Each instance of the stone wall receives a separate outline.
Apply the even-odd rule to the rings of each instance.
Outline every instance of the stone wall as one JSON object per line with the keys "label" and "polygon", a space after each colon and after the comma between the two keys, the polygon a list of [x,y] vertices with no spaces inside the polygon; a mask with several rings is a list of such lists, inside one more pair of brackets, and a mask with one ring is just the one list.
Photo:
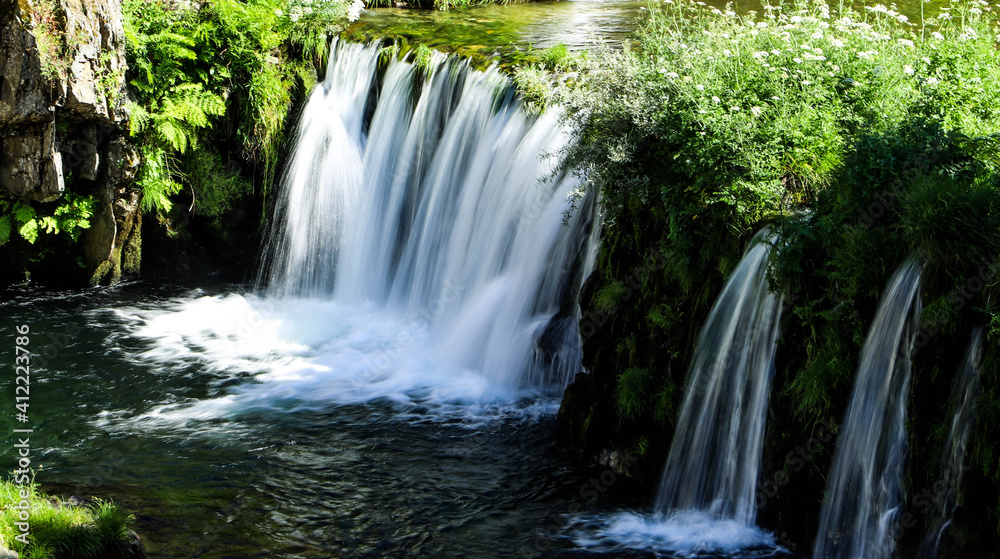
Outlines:
{"label": "stone wall", "polygon": [[8,0],[0,0],[0,196],[43,203],[57,201],[67,190],[93,196],[98,202],[91,226],[80,241],[79,254],[60,256],[68,267],[76,267],[76,257],[81,256],[91,283],[115,282],[123,272],[137,272],[139,243],[139,192],[130,187],[140,159],[124,133],[128,116],[125,110],[125,41],[120,0]]}

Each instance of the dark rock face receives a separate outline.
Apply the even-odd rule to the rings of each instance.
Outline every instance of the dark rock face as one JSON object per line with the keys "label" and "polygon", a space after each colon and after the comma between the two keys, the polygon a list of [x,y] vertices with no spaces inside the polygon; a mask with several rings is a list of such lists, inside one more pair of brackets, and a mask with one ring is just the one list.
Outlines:
{"label": "dark rock face", "polygon": [[[80,241],[80,252],[91,284],[114,282],[125,272],[137,271],[138,260],[123,262],[123,254],[138,254],[139,192],[129,188],[139,163],[136,151],[128,144],[124,130],[128,116],[124,110],[125,84],[124,34],[120,0],[59,0],[55,8],[36,0],[18,0],[15,4],[0,8],[0,194],[13,199],[53,202],[69,191],[92,196],[99,202],[90,228]],[[76,266],[70,256],[66,266]]]}

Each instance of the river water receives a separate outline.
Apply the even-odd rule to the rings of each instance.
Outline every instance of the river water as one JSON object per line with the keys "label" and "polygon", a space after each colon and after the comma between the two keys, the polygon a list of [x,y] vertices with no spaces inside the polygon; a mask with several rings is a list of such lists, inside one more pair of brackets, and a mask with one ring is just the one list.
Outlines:
{"label": "river water", "polygon": [[[417,356],[410,374],[355,382],[351,377],[326,374],[336,365],[349,370],[354,355],[370,355],[373,347],[387,348],[394,358],[428,346],[419,328],[404,340],[398,336],[411,325],[363,304],[302,299],[277,307],[245,286],[204,282],[194,285],[136,281],[111,288],[53,293],[26,287],[0,293],[0,328],[11,340],[14,325],[30,325],[32,350],[48,362],[33,369],[31,400],[33,464],[40,467],[36,480],[51,494],[110,497],[131,509],[151,557],[650,557],[658,553],[620,538],[595,538],[586,525],[593,519],[650,506],[652,495],[633,497],[613,472],[596,470],[601,491],[592,491],[596,472],[582,468],[555,444],[553,428],[560,395],[549,392],[514,392],[494,398],[480,391],[476,375],[449,375],[446,381]],[[642,11],[643,2],[587,0],[494,6],[442,13],[382,9],[366,14],[351,32],[382,36],[405,31],[437,48],[468,51],[523,50],[562,43],[574,48],[621,47]],[[317,384],[302,375],[316,355],[337,356],[338,361],[321,361]],[[730,556],[770,556],[777,551],[765,545]],[[13,377],[7,374],[0,383],[4,394],[13,394]],[[5,416],[0,424],[9,433],[14,419]]]}
{"label": "river water", "polygon": [[[380,398],[361,403],[303,404],[303,399],[209,412],[191,405],[223,398],[244,380],[204,366],[201,360],[180,350],[168,363],[155,355],[170,344],[144,335],[149,322],[187,305],[207,305],[203,321],[174,332],[189,338],[177,346],[198,351],[199,331],[228,307],[238,320],[237,302],[254,299],[239,286],[217,285],[196,287],[138,282],[112,288],[60,293],[20,290],[6,292],[0,308],[6,331],[16,324],[30,324],[32,350],[50,357],[45,367],[34,369],[30,409],[35,432],[31,437],[38,482],[52,494],[108,497],[130,508],[151,557],[506,557],[579,556],[562,527],[571,512],[612,510],[629,501],[614,474],[598,471],[607,483],[597,499],[585,499],[579,491],[595,474],[578,468],[555,444],[553,434],[558,398],[528,398],[501,403],[446,407]],[[2,383],[4,393],[14,394],[9,375]],[[5,431],[15,427],[10,418],[3,418]]]}

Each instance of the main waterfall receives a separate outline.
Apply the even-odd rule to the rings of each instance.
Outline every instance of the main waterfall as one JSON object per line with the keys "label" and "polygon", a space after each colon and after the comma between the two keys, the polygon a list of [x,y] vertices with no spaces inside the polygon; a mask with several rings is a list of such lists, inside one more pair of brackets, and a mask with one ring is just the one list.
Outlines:
{"label": "main waterfall", "polygon": [[863,347],[853,391],[839,438],[828,483],[813,555],[813,559],[888,559],[896,547],[891,531],[900,512],[902,476],[907,448],[905,422],[911,370],[910,355],[914,345],[917,321],[921,307],[919,289],[922,264],[918,257],[912,255],[896,270],[883,294]]}
{"label": "main waterfall", "polygon": [[581,367],[575,293],[592,264],[595,242],[594,195],[581,196],[575,176],[558,173],[559,154],[571,137],[552,111],[534,118],[523,109],[509,80],[496,70],[476,71],[460,60],[436,54],[425,67],[394,58],[379,77],[380,46],[333,42],[326,78],[311,96],[303,111],[294,150],[283,179],[266,250],[264,279],[270,296],[319,298],[354,304],[369,303],[396,316],[420,318],[436,343],[436,353],[443,365],[481,372],[498,389],[561,389]]}
{"label": "main waterfall", "polygon": [[599,231],[596,194],[582,192],[578,177],[562,171],[560,157],[572,136],[553,111],[533,116],[521,104],[510,81],[494,68],[479,72],[457,58],[436,54],[420,65],[393,57],[386,61],[382,47],[334,41],[324,81],[311,94],[301,114],[292,150],[276,195],[256,292],[184,299],[168,310],[136,311],[141,324],[134,334],[151,342],[143,357],[169,369],[191,360],[225,380],[225,391],[210,400],[164,406],[149,415],[184,418],[229,415],[252,409],[292,410],[383,399],[431,404],[461,414],[474,413],[474,405],[524,403],[526,410],[552,406],[523,395],[559,392],[582,367],[577,294],[593,264]]}

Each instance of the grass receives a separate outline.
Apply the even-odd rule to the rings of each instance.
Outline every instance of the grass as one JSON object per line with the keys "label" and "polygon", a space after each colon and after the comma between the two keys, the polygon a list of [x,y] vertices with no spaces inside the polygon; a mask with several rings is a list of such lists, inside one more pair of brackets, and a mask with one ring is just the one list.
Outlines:
{"label": "grass", "polygon": [[[111,559],[124,556],[124,551],[131,541],[130,530],[134,517],[122,508],[112,502],[96,501],[91,505],[73,506],[62,500],[51,497],[42,492],[34,482],[23,485],[14,484],[10,479],[0,480],[0,544],[19,553],[22,559],[88,558],[99,559]],[[19,506],[25,502],[30,513],[30,534],[27,545],[14,538],[21,533],[14,523],[21,522]]]}
{"label": "grass", "polygon": [[[593,306],[606,307],[617,286],[614,270],[655,247],[667,257],[659,290],[651,286],[628,306],[647,309],[673,305],[679,315],[697,316],[705,305],[677,305],[664,294],[680,292],[690,299],[722,277],[738,261],[744,240],[765,220],[783,220],[787,244],[781,248],[776,273],[784,288],[825,298],[798,311],[806,319],[816,375],[793,384],[806,407],[821,412],[832,383],[842,378],[830,370],[830,363],[850,364],[831,353],[856,344],[854,328],[844,329],[836,340],[823,339],[823,319],[860,324],[865,314],[834,311],[835,301],[876,298],[896,255],[920,249],[935,267],[961,276],[965,267],[981,261],[998,249],[996,167],[1000,160],[1000,104],[1000,56],[996,14],[981,0],[944,5],[936,18],[914,23],[890,7],[875,5],[860,10],[813,1],[790,2],[742,15],[689,0],[662,0],[651,5],[635,49],[575,58],[556,48],[542,55],[543,64],[524,68],[515,78],[525,98],[536,102],[561,104],[579,139],[566,155],[566,166],[584,170],[590,188],[601,187],[605,214],[605,240],[601,260],[606,280],[595,287]],[[691,326],[686,320],[674,320],[647,334],[654,347],[663,347],[661,336],[685,339],[679,331]],[[831,279],[828,293],[809,291],[807,284],[818,270]],[[639,361],[626,360],[620,371],[649,368],[648,351],[638,351]],[[793,212],[808,207],[814,217],[803,221]],[[624,415],[634,415],[635,406],[621,406]],[[859,214],[878,209],[861,224]]]}
{"label": "grass", "polygon": [[[850,7],[810,1],[788,2],[743,15],[690,0],[652,2],[635,47],[574,58],[556,50],[514,76],[523,97],[536,105],[560,105],[578,141],[565,154],[565,167],[578,170],[588,188],[600,188],[604,228],[596,272],[581,300],[584,314],[609,313],[588,339],[585,351],[602,413],[590,422],[615,427],[614,443],[623,448],[639,447],[643,437],[663,441],[680,400],[696,337],[725,278],[739,260],[748,239],[766,222],[782,234],[770,266],[772,284],[786,299],[770,419],[784,440],[806,442],[813,425],[843,414],[863,341],[889,276],[909,252],[924,254],[922,329],[935,334],[914,356],[914,441],[945,419],[927,410],[940,409],[957,349],[965,346],[972,324],[999,323],[997,280],[966,290],[979,268],[1000,255],[1000,53],[997,15],[985,1],[963,1],[943,6],[936,18],[912,22],[889,6]],[[1000,478],[1000,440],[990,424],[980,422],[976,461],[984,479],[995,485]],[[662,262],[629,298],[621,297],[621,284],[649,253],[662,254]],[[1000,380],[985,368],[979,406],[996,417]],[[989,494],[981,508],[985,524],[1000,526],[1000,496]],[[986,363],[1000,361],[1000,346],[986,346]],[[931,445],[919,445],[919,461],[935,454]]]}

